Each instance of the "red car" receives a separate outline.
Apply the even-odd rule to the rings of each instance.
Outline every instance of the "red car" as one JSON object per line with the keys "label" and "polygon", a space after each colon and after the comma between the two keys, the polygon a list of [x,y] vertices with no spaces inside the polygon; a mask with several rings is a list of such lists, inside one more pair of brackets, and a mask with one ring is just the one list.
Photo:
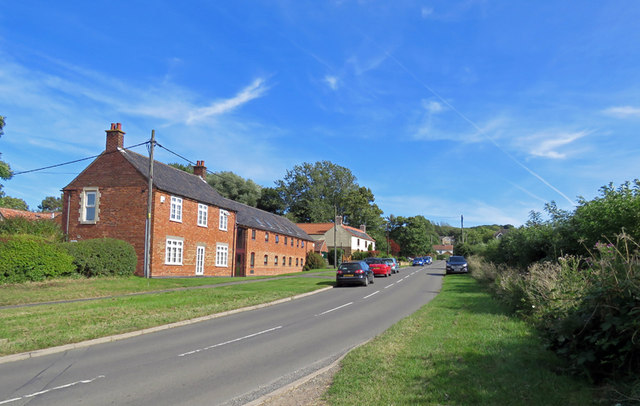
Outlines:
{"label": "red car", "polygon": [[373,272],[375,276],[381,275],[387,277],[391,275],[391,268],[385,261],[380,258],[366,258],[365,261]]}

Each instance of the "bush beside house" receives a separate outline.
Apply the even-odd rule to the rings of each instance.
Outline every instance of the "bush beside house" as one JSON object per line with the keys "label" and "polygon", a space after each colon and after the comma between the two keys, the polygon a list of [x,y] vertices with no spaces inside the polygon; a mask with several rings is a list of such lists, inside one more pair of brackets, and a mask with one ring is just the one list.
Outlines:
{"label": "bush beside house", "polygon": [[86,277],[107,276],[130,276],[134,274],[137,262],[137,257],[134,249],[132,245],[124,241],[110,238],[105,238],[101,239],[95,239],[76,242],[65,243],[64,247],[67,251],[74,259],[74,263],[76,267],[76,272]]}
{"label": "bush beside house", "polygon": [[0,239],[0,283],[21,283],[29,281],[41,281],[47,278],[52,278],[72,275],[75,268],[73,261],[73,257],[58,245],[50,243],[41,236],[27,235],[2,235]]}

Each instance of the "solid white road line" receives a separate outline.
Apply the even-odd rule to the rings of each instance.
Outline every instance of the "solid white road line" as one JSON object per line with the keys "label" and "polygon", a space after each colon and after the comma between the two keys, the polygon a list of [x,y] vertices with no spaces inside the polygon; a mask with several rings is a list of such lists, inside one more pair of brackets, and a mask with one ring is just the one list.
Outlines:
{"label": "solid white road line", "polygon": [[63,389],[74,386],[80,384],[86,384],[91,383],[96,380],[100,378],[104,378],[104,375],[100,375],[92,379],[78,381],[56,387],[37,392],[19,397],[6,400],[0,401],[0,405],[9,403],[24,399],[26,399],[41,395],[50,392]]}
{"label": "solid white road line", "polygon": [[198,349],[181,354],[177,355],[181,357],[183,356],[190,355],[203,351],[219,347],[225,345],[243,340],[274,331],[283,327],[284,326],[279,326],[269,329],[265,330],[245,336],[234,339],[224,342],[213,345],[199,349]]}

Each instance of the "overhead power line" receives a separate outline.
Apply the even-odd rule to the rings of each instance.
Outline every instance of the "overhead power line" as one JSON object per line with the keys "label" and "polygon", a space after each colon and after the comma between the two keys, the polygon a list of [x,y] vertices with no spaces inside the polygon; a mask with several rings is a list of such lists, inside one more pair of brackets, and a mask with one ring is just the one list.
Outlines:
{"label": "overhead power line", "polygon": [[[39,168],[23,171],[14,172],[13,174],[14,176],[41,171],[48,169],[59,167],[87,160],[96,158],[104,153],[100,154],[71,161],[66,162]],[[137,147],[149,143],[149,141],[144,141],[146,142],[140,143],[126,148],[124,149],[129,149]],[[105,152],[108,154],[116,151]]]}

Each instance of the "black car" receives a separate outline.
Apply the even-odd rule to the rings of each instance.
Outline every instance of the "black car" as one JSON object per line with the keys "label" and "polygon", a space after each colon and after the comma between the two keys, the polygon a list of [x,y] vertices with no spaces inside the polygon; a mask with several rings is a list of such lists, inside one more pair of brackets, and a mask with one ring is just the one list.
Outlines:
{"label": "black car", "polygon": [[468,264],[466,259],[462,256],[451,256],[446,262],[446,274],[455,273],[468,273]]}
{"label": "black car", "polygon": [[366,262],[362,261],[352,261],[348,262],[344,262],[338,267],[336,275],[336,286],[340,286],[350,284],[361,284],[366,286],[370,283],[374,283],[374,274]]}

